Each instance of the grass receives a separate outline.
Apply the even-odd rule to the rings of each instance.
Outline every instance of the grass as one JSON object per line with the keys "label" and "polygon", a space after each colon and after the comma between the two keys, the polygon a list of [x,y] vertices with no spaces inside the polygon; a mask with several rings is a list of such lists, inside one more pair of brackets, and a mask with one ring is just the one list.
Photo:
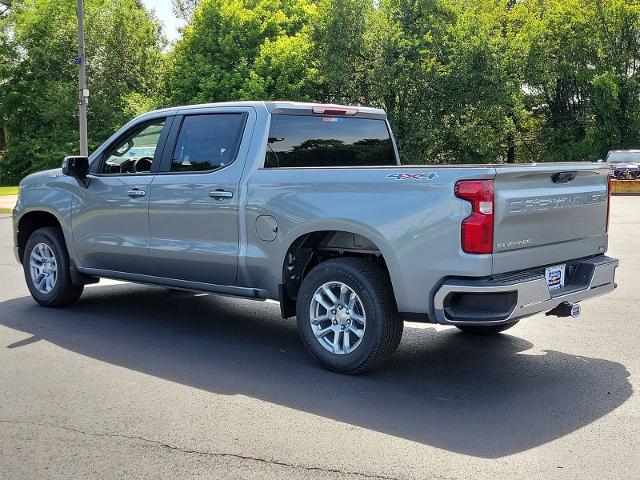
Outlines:
{"label": "grass", "polygon": [[16,186],[0,186],[0,195],[17,195],[18,193],[18,187]]}
{"label": "grass", "polygon": [[0,214],[10,214],[12,213],[12,209],[10,208],[0,208]]}

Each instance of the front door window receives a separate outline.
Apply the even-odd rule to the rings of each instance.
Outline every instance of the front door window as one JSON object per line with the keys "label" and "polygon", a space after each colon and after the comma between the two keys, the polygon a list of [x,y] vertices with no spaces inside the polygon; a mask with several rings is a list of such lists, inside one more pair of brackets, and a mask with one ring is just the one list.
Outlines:
{"label": "front door window", "polygon": [[106,153],[106,159],[102,167],[101,174],[132,174],[149,173],[156,158],[156,149],[165,123],[165,119],[160,119],[143,127],[116,145],[116,146]]}

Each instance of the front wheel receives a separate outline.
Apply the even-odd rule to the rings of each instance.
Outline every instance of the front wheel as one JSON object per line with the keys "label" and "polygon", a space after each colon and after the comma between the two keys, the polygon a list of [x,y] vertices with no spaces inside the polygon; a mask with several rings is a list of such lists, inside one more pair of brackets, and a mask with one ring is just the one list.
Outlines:
{"label": "front wheel", "polygon": [[83,285],[77,286],[72,283],[70,271],[70,261],[62,232],[56,227],[46,227],[34,231],[26,243],[23,259],[23,266],[26,282],[31,294],[35,301],[41,305],[49,307],[59,307],[72,304],[79,298],[83,290]]}
{"label": "front wheel", "polygon": [[519,322],[517,321],[505,324],[484,326],[478,325],[457,325],[458,329],[467,334],[477,335],[481,336],[486,335],[493,335],[504,331],[511,328]]}
{"label": "front wheel", "polygon": [[297,299],[297,323],[303,342],[312,355],[326,368],[341,373],[356,374],[378,367],[388,359],[398,347],[403,332],[403,322],[399,319],[390,283],[387,274],[373,262],[360,258],[339,258],[326,261],[313,268],[303,281]]}

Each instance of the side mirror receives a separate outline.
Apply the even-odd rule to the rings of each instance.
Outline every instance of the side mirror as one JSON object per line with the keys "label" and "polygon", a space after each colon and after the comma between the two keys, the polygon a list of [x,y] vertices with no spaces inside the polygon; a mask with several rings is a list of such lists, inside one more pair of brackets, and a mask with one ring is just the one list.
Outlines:
{"label": "side mirror", "polygon": [[88,182],[87,177],[89,169],[88,157],[82,156],[66,156],[62,163],[62,174],[76,178],[83,186],[88,187]]}

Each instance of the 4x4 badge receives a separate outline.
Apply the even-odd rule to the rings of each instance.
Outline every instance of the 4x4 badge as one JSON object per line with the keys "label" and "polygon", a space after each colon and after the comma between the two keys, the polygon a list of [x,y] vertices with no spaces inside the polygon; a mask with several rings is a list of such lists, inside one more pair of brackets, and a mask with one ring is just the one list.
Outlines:
{"label": "4x4 badge", "polygon": [[401,180],[433,180],[438,178],[438,174],[434,172],[430,172],[426,173],[397,173],[389,174],[385,177],[388,179]]}

